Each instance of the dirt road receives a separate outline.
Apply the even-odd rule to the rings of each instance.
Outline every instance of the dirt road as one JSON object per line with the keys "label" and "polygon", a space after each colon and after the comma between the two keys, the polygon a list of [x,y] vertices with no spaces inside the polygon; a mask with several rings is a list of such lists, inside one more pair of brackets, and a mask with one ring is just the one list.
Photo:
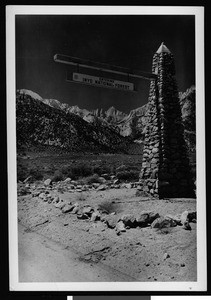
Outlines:
{"label": "dirt road", "polygon": [[68,248],[59,243],[47,238],[28,229],[19,223],[18,229],[19,245],[18,249],[19,253],[19,282],[65,282],[110,281],[135,281],[135,279],[102,264],[88,264],[79,260],[78,255]]}

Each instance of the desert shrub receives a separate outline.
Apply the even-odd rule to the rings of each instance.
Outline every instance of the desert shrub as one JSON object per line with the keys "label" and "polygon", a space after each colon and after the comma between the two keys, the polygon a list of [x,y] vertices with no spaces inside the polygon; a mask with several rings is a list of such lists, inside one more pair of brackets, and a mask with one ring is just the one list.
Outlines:
{"label": "desert shrub", "polygon": [[101,175],[107,173],[113,173],[114,170],[114,166],[100,165],[96,166],[95,165],[92,169],[94,174],[95,172],[96,174]]}
{"label": "desert shrub", "polygon": [[64,178],[62,173],[60,172],[62,171],[56,170],[54,173],[52,180],[54,182],[62,181],[63,179]]}
{"label": "desert shrub", "polygon": [[43,175],[41,171],[37,169],[33,168],[29,170],[29,175],[31,175],[34,180],[42,180],[43,179]]}
{"label": "desert shrub", "polygon": [[17,180],[20,181],[24,181],[29,175],[27,168],[19,164],[17,166]]}
{"label": "desert shrub", "polygon": [[113,212],[120,212],[120,210],[119,205],[114,203],[110,201],[104,201],[98,205],[98,209],[101,211],[105,212],[109,214]]}
{"label": "desert shrub", "polygon": [[84,183],[87,184],[98,183],[102,183],[102,179],[100,178],[98,174],[94,174],[90,176],[89,176],[84,179]]}
{"label": "desert shrub", "polygon": [[118,166],[116,169],[117,172],[122,172],[127,170],[127,169],[126,165],[123,164],[123,165]]}
{"label": "desert shrub", "polygon": [[116,173],[116,177],[120,180],[126,180],[124,181],[131,180],[139,180],[139,173],[141,172],[137,171],[132,171],[132,170],[130,171],[120,171]]}
{"label": "desert shrub", "polygon": [[93,174],[93,171],[91,167],[87,165],[82,164],[80,165],[74,166],[70,166],[62,168],[62,173],[68,177],[72,178],[73,179],[77,179],[81,177],[85,177],[89,176]]}

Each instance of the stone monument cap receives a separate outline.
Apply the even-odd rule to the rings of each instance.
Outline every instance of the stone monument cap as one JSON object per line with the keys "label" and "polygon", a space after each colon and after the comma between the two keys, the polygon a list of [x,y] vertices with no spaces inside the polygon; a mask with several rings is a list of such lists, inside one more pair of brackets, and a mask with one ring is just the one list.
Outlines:
{"label": "stone monument cap", "polygon": [[161,53],[166,52],[167,53],[171,53],[169,49],[165,46],[163,42],[162,42],[156,53],[160,54]]}

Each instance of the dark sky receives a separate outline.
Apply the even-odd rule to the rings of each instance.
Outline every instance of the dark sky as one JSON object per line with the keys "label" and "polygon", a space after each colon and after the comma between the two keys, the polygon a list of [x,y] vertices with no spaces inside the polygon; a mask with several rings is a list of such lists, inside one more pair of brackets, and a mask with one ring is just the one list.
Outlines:
{"label": "dark sky", "polygon": [[[162,41],[168,47],[175,57],[176,75],[179,91],[184,91],[195,83],[195,21],[194,16],[149,16],[143,15],[121,16],[65,15],[59,16],[41,15],[17,15],[16,20],[16,85],[17,89],[23,88],[32,90],[44,98],[53,98],[72,105],[77,105],[81,108],[93,109],[102,107],[106,109],[113,105],[118,109],[127,112],[146,103],[148,99],[149,81],[145,80],[131,80],[136,86],[138,92],[130,92],[71,83],[66,81],[66,73],[76,71],[76,68],[54,62],[53,56],[57,53],[125,67],[138,69],[147,72],[151,72],[152,58]],[[106,77],[103,72],[95,75]],[[87,73],[87,70],[81,69],[80,73]],[[119,79],[127,82],[127,78],[119,78]],[[113,78],[109,73],[108,77]]]}

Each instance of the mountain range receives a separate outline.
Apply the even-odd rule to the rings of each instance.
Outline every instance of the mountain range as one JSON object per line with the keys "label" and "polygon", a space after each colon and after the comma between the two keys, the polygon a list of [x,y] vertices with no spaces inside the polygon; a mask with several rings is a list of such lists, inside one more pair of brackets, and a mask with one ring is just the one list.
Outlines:
{"label": "mountain range", "polygon": [[[25,89],[19,89],[16,94],[17,141],[18,148],[28,145],[38,145],[53,146],[73,151],[89,151],[111,152],[138,153],[142,150],[144,139],[144,129],[147,122],[146,114],[147,104],[131,111],[127,114],[118,110],[114,107],[111,107],[107,110],[101,109],[89,110],[80,108],[77,106],[72,106],[55,99],[44,99],[35,92]],[[185,138],[190,151],[195,152],[195,87],[193,86],[184,93],[179,93],[183,121],[185,132]]]}

